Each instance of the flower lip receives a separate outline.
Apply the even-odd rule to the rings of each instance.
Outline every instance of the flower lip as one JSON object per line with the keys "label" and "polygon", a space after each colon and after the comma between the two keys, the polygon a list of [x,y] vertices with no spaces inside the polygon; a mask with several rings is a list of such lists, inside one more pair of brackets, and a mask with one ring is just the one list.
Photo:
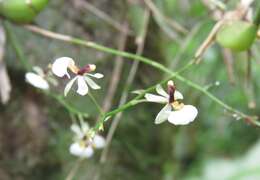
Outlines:
{"label": "flower lip", "polygon": [[84,75],[85,73],[89,73],[95,71],[96,67],[96,65],[92,64],[87,64],[87,65],[79,69],[77,73],[79,75]]}
{"label": "flower lip", "polygon": [[73,143],[70,147],[69,149],[70,153],[76,156],[78,156],[84,158],[90,158],[94,153],[94,151],[92,147],[90,146],[84,147],[86,146],[81,146],[81,144],[76,142],[77,143]]}
{"label": "flower lip", "polygon": [[25,76],[26,82],[27,82],[33,86],[40,89],[47,90],[49,89],[49,85],[47,81],[44,78],[37,74],[36,73],[28,72],[28,74],[27,72]]}
{"label": "flower lip", "polygon": [[168,119],[169,122],[175,125],[186,125],[194,121],[197,116],[198,112],[197,108],[191,105],[184,105],[181,109],[176,111],[172,111],[169,116]]}
{"label": "flower lip", "polygon": [[168,89],[169,99],[169,103],[173,103],[175,101],[174,94],[176,89],[174,84],[173,81],[169,80],[171,81],[168,81],[167,86],[168,84]]}

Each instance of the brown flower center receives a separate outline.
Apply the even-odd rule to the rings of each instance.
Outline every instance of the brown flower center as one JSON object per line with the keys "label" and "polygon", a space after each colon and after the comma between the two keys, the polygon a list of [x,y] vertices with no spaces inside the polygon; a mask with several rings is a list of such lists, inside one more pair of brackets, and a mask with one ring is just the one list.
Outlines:
{"label": "brown flower center", "polygon": [[175,87],[173,81],[169,81],[168,84],[168,88],[169,102],[170,104],[174,102],[175,100],[174,95],[175,91]]}

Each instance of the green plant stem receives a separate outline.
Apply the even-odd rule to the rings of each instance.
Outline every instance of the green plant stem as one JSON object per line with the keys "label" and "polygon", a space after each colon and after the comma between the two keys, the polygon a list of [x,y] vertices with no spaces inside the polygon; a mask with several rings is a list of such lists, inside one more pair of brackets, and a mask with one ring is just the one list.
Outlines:
{"label": "green plant stem", "polygon": [[7,36],[11,45],[14,49],[17,55],[17,57],[21,62],[24,68],[28,71],[32,69],[32,66],[28,63],[26,59],[23,55],[23,52],[21,48],[19,43],[17,43],[17,38],[12,29],[10,25],[7,21],[3,21],[3,24],[6,31]]}
{"label": "green plant stem", "polygon": [[94,96],[89,92],[88,93],[88,94],[94,104],[101,115],[102,117],[104,114],[104,113],[101,107],[98,103]]}
{"label": "green plant stem", "polygon": [[57,95],[46,91],[42,91],[45,92],[43,93],[54,99],[66,109],[67,109],[68,112],[73,114],[80,115],[81,115],[86,118],[87,116],[88,118],[88,114],[80,111],[74,107],[67,103],[62,95]]}
{"label": "green plant stem", "polygon": [[[216,103],[223,107],[227,110],[238,115],[239,116],[246,119],[250,120],[250,122],[256,125],[259,125],[256,122],[257,117],[253,117],[245,114],[235,109],[222,101],[213,95],[204,88],[200,86],[185,78],[177,73],[172,71],[161,64],[151,59],[134,54],[126,52],[121,51],[100,45],[94,42],[82,40],[83,39],[76,38],[66,35],[56,33],[34,26],[30,25],[26,25],[25,28],[35,33],[43,35],[43,36],[71,43],[76,45],[80,45],[91,48],[108,53],[115,55],[117,55],[130,59],[142,62],[159,70],[166,73],[172,77],[170,78],[175,78],[189,86],[201,92],[207,96],[211,99]],[[108,117],[114,115],[119,112],[139,103],[137,102],[139,101],[133,100],[128,103],[127,103],[120,108],[105,114],[101,120],[103,121]]]}
{"label": "green plant stem", "polygon": [[[145,94],[149,92],[154,90],[156,88],[156,84],[148,88],[127,103],[116,109],[106,113],[103,117],[96,125],[94,129],[95,130],[97,131],[103,124],[108,117],[111,117],[127,109],[145,101],[140,100]],[[260,123],[258,122],[256,117],[252,117],[241,112],[229,106],[217,98],[207,91],[208,89],[207,87],[203,87],[196,85],[196,88],[199,88],[201,92],[202,92],[208,96],[213,100],[222,106],[227,110],[234,113],[243,118],[250,120],[250,122],[257,126],[260,126]],[[183,77],[177,74],[179,74],[187,69],[195,63],[196,59],[193,59],[187,64],[177,72],[168,78],[164,80],[157,84],[165,84],[167,81],[177,76],[182,78]],[[190,81],[186,81],[185,77],[184,79],[185,80],[187,84],[195,88],[194,86],[195,84],[194,83]],[[178,80],[180,80],[179,77]]]}

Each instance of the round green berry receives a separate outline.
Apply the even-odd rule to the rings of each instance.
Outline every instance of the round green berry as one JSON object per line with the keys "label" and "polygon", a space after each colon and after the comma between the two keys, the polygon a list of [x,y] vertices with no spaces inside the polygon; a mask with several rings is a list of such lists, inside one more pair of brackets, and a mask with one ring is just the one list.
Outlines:
{"label": "round green berry", "polygon": [[32,21],[47,4],[49,0],[1,0],[3,1],[0,0],[0,14],[10,20],[19,23],[28,23]]}
{"label": "round green berry", "polygon": [[257,30],[257,26],[251,23],[243,21],[230,21],[225,24],[222,27],[218,32],[216,38],[217,42],[224,47],[236,51],[243,51],[249,49],[253,43],[256,38]]}

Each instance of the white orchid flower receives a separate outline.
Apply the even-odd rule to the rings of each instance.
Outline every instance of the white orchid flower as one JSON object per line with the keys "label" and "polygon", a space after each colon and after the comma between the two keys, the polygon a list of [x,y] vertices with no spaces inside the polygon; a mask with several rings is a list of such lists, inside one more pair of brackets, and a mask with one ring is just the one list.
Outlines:
{"label": "white orchid flower", "polygon": [[191,105],[185,105],[181,102],[179,101],[183,99],[183,95],[180,92],[176,90],[173,81],[168,81],[168,93],[159,85],[157,85],[156,90],[159,95],[149,94],[151,93],[146,93],[145,96],[146,100],[150,102],[154,102],[164,104],[166,104],[161,110],[158,114],[155,120],[155,124],[159,124],[167,120],[171,123],[175,125],[184,125],[188,124],[193,121],[194,121],[198,113],[198,112],[197,108]]}
{"label": "white orchid flower", "polygon": [[26,82],[35,87],[43,90],[48,90],[49,88],[49,83],[45,80],[44,76],[45,77],[43,70],[39,67],[35,66],[34,68],[33,66],[33,70],[36,72],[28,72],[25,74],[25,78]]}
{"label": "white orchid flower", "polygon": [[57,59],[56,59],[52,65],[52,71],[56,76],[61,77],[67,76],[70,80],[70,76],[68,72],[68,68],[73,74],[77,75],[69,81],[64,90],[64,95],[66,96],[72,87],[72,86],[76,80],[77,82],[77,93],[83,96],[87,94],[89,90],[88,85],[93,89],[96,90],[102,88],[94,82],[90,77],[96,78],[98,79],[103,78],[103,74],[99,73],[91,74],[89,73],[95,71],[96,67],[94,64],[89,64],[81,68],[78,68],[75,64],[74,60],[72,58],[66,57],[62,57]]}
{"label": "white orchid flower", "polygon": [[72,124],[71,129],[74,133],[75,135],[74,139],[74,143],[71,144],[69,150],[71,154],[79,157],[86,158],[90,158],[94,153],[94,149],[99,149],[104,147],[105,145],[105,139],[101,136],[97,134],[92,137],[91,137],[90,133],[90,129],[87,123],[86,122],[82,122],[80,127],[78,124]]}

